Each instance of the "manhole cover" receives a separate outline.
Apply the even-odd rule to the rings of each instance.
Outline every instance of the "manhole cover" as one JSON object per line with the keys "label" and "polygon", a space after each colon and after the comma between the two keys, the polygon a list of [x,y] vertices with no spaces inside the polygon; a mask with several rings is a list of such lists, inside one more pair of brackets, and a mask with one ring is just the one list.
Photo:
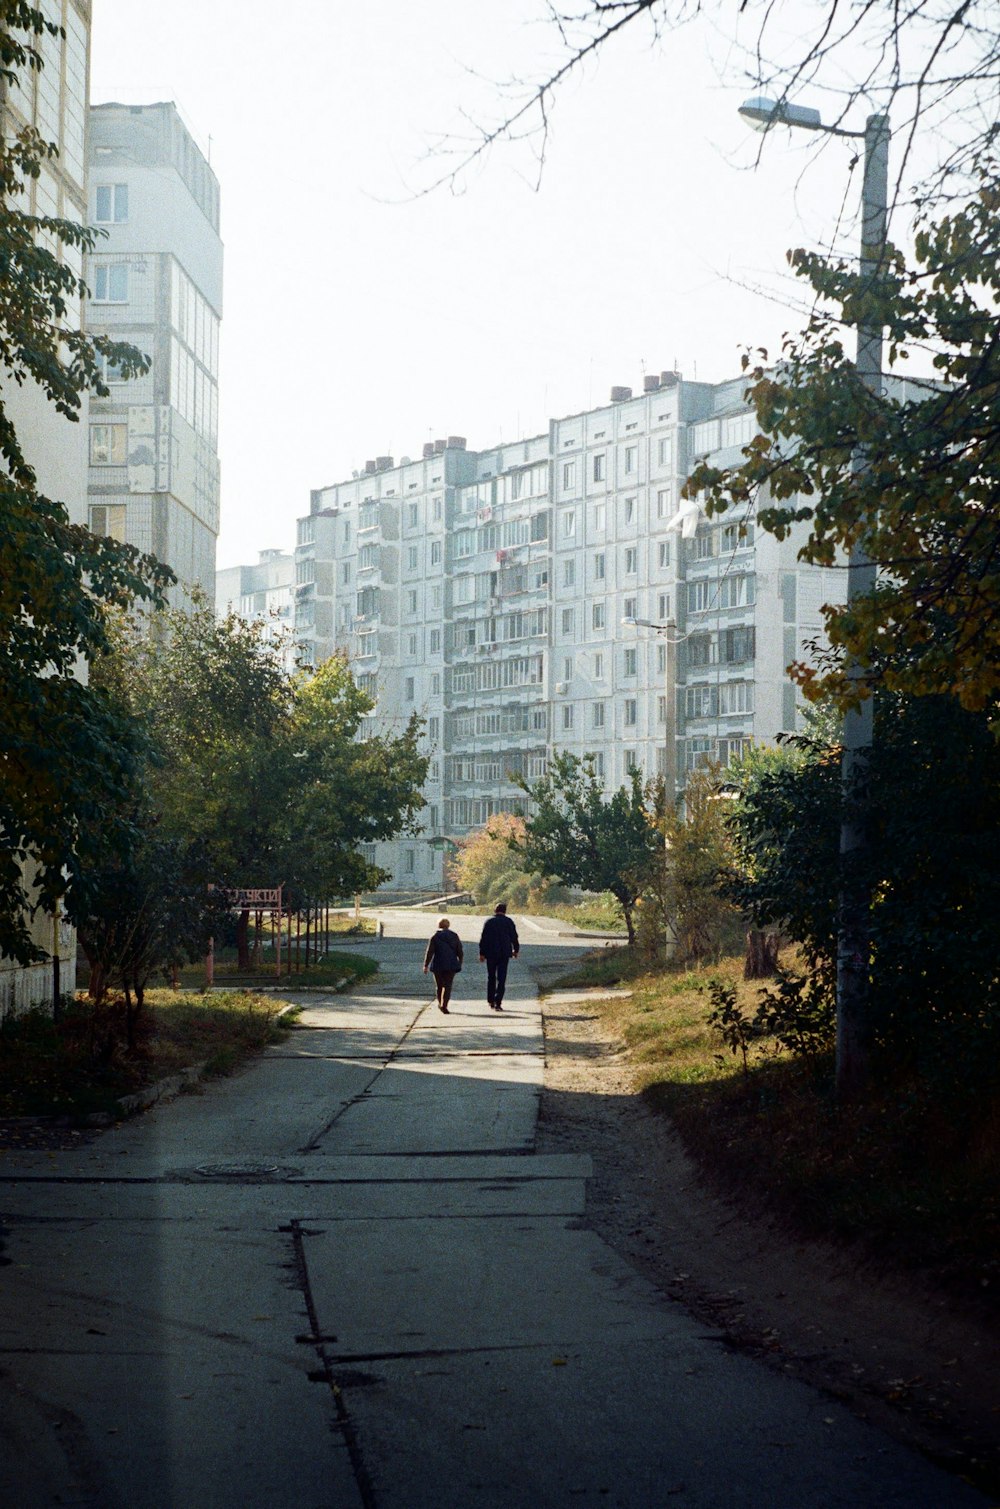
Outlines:
{"label": "manhole cover", "polygon": [[301,1171],[284,1166],[260,1162],[237,1162],[229,1163],[209,1164],[198,1166],[194,1172],[205,1178],[233,1181],[275,1179],[292,1177]]}

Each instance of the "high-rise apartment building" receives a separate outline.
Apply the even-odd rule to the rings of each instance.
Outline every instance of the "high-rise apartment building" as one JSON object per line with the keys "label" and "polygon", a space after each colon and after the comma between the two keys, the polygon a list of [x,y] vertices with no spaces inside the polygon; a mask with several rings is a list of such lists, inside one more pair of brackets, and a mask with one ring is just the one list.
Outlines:
{"label": "high-rise apartment building", "polygon": [[297,655],[292,635],[295,561],[294,556],[277,549],[260,551],[257,563],[226,568],[217,571],[215,581],[215,607],[220,617],[231,611],[250,622],[258,621],[263,624],[269,637],[284,644],[287,651],[287,663],[291,668],[296,663]]}
{"label": "high-rise apartment building", "polygon": [[89,220],[108,233],[87,260],[89,330],[131,342],[152,359],[148,375],[123,382],[112,365],[106,372],[111,397],[91,400],[88,491],[90,528],[140,547],[170,566],[179,578],[173,601],[183,604],[192,585],[213,598],[215,585],[215,548],[219,527],[218,366],[223,250],[219,232],[219,181],[171,102],[141,106],[107,103],[90,108]]}
{"label": "high-rise apartment building", "polygon": [[711,759],[727,763],[754,741],[767,742],[801,724],[801,711],[786,667],[822,633],[821,605],[843,596],[843,573],[806,566],[797,560],[798,537],[779,542],[736,515],[710,521],[679,492],[698,459],[734,464],[756,428],[739,380],[712,386],[668,372],[645,379],[642,393],[616,387],[607,406],[552,421],[547,433],[478,453],[456,437],[427,446],[420,461],[378,458],[348,482],[317,490],[297,529],[295,631],[317,661],[337,649],[348,654],[358,680],[378,699],[373,724],[402,723],[415,710],[425,717],[430,758],[424,837],[381,846],[376,856],[403,889],[441,883],[441,848],[426,840],[457,839],[498,811],[524,811],[525,797],[514,778],[537,779],[555,749],[591,756],[608,787],[620,786],[633,766],[647,775],[664,774],[681,790],[688,772]]}
{"label": "high-rise apartment building", "polygon": [[[59,34],[42,33],[28,38],[41,57],[41,69],[24,69],[15,88],[0,88],[0,126],[9,133],[27,124],[35,127],[45,141],[55,143],[59,154],[42,162],[38,177],[27,181],[21,207],[28,213],[82,222],[87,218],[85,145],[89,82],[91,0],[46,0],[42,8],[46,18],[62,27]],[[86,441],[87,397],[83,395],[79,424],[69,423],[34,383],[3,382],[4,405],[43,494],[63,502],[74,523],[86,523],[87,452]],[[52,960],[24,967],[0,954],[0,1017],[51,999],[53,980]],[[60,918],[38,913],[30,923],[33,940],[46,954],[59,956],[62,988],[72,987],[76,951],[75,934]],[[58,254],[80,276],[83,271],[83,256],[76,248],[61,246]],[[66,315],[67,326],[78,329],[82,316],[81,304],[70,301]]]}

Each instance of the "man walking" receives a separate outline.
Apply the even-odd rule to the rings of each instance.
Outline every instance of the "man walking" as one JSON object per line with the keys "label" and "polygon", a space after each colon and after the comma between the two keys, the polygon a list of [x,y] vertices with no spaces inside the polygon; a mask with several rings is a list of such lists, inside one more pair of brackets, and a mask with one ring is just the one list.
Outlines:
{"label": "man walking", "polygon": [[484,924],[479,943],[479,960],[487,964],[487,1002],[493,1010],[501,1011],[508,966],[511,957],[517,959],[519,952],[519,940],[514,922],[506,914],[506,903],[498,903],[495,908],[494,915]]}

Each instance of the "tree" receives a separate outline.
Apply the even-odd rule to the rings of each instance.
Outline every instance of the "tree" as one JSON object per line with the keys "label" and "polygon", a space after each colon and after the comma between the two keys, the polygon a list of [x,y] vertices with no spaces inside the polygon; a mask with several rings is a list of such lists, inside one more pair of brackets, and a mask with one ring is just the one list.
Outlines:
{"label": "tree", "polygon": [[[24,964],[45,956],[32,942],[27,921],[35,907],[53,912],[62,897],[71,909],[87,859],[80,842],[93,814],[116,800],[126,782],[130,755],[117,744],[114,708],[79,676],[80,662],[89,663],[106,647],[105,613],[109,604],[160,598],[173,573],[131,547],[98,537],[71,523],[65,506],[40,494],[7,405],[0,394],[0,704],[0,951]],[[57,150],[29,127],[7,131],[0,143],[0,359],[6,384],[33,384],[67,421],[78,421],[83,395],[89,388],[106,396],[98,356],[113,359],[127,377],[146,370],[148,361],[131,347],[103,339],[91,340],[72,324],[71,307],[87,290],[59,251],[86,252],[95,246],[98,233],[60,218],[28,215],[22,209],[24,187]],[[59,31],[37,8],[20,0],[0,0],[0,78],[11,91],[25,74],[42,66],[35,40],[45,31]]]}
{"label": "tree", "polygon": [[[981,169],[979,194],[966,208],[921,228],[912,269],[891,247],[883,273],[873,284],[841,262],[796,251],[790,259],[825,304],[800,337],[787,339],[778,369],[752,368],[748,391],[763,431],[747,448],[742,466],[725,470],[700,465],[686,484],[689,494],[703,489],[711,513],[737,503],[756,502],[758,523],[782,539],[796,523],[807,522],[810,530],[799,557],[829,567],[861,536],[870,557],[882,568],[873,593],[823,611],[834,656],[821,664],[798,664],[794,671],[808,698],[850,699],[845,663],[852,659],[867,672],[858,685],[865,696],[877,685],[914,694],[952,693],[970,711],[994,705],[1000,693],[1000,352],[995,309],[1000,287],[1000,161],[993,159]],[[840,341],[840,324],[872,320],[887,330],[891,357],[902,362],[918,344],[933,349],[938,380],[874,395],[860,380]],[[867,459],[863,472],[851,464],[859,448]]]}
{"label": "tree", "polygon": [[719,951],[737,930],[739,918],[721,892],[720,882],[731,860],[727,821],[730,800],[720,792],[722,772],[716,767],[692,772],[685,787],[683,813],[673,806],[667,808],[661,823],[665,839],[662,904],[675,936],[679,960],[698,962]]}
{"label": "tree", "polygon": [[633,768],[628,785],[607,796],[591,761],[568,753],[555,753],[545,775],[535,784],[522,783],[531,800],[531,816],[527,819],[524,839],[510,841],[524,868],[594,892],[609,891],[621,907],[630,946],[635,943],[634,908],[647,883],[651,866],[662,859],[662,837],[657,828],[658,808],[662,803],[656,792],[644,788],[640,773]]}
{"label": "tree", "polygon": [[518,844],[523,842],[526,832],[525,819],[513,814],[499,813],[491,817],[483,827],[462,840],[452,865],[454,880],[458,888],[469,891],[477,903],[490,905],[503,900],[519,906],[527,904],[530,895],[544,887],[543,878],[524,869],[518,853],[511,845],[511,841]]}
{"label": "tree", "polygon": [[[920,194],[952,193],[993,142],[997,132],[996,79],[1000,66],[1000,40],[992,0],[907,0],[902,6],[891,0],[816,0],[804,13],[801,0],[747,0],[726,17],[724,68],[784,104],[804,85],[816,85],[834,105],[834,124],[841,124],[857,102],[893,111],[897,137],[904,142],[903,173],[909,168],[916,129],[923,126],[924,182]],[[703,23],[723,9],[686,0],[579,0],[573,5],[544,0],[556,56],[547,47],[541,69],[527,64],[519,76],[498,85],[499,108],[491,118],[478,120],[467,107],[461,114],[472,135],[439,143],[432,160],[445,163],[432,187],[445,183],[455,188],[468,170],[501,144],[526,143],[540,179],[556,104],[564,86],[624,36],[644,26],[652,42],[667,47],[680,26]]]}

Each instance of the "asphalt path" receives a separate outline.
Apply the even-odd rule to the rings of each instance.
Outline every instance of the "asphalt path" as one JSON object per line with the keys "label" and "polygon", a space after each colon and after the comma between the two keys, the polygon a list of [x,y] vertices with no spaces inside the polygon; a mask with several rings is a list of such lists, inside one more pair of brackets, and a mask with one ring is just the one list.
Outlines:
{"label": "asphalt path", "polygon": [[448,1017],[438,1012],[420,963],[435,917],[386,912],[378,976],[350,996],[308,995],[299,1029],[246,1072],[145,1114],[73,1152],[0,1154],[0,1507],[17,1509],[53,1504],[113,1509],[424,1509],[520,1509],[588,1505],[654,1509],[972,1509],[987,1500],[808,1388],[730,1351],[599,1240],[585,1223],[586,1157],[535,1154],[535,1130],[545,1062],[541,1015],[531,971],[573,956],[583,945],[551,922],[525,922],[503,1014],[489,1011],[475,949],[479,920],[455,918],[468,952]]}

